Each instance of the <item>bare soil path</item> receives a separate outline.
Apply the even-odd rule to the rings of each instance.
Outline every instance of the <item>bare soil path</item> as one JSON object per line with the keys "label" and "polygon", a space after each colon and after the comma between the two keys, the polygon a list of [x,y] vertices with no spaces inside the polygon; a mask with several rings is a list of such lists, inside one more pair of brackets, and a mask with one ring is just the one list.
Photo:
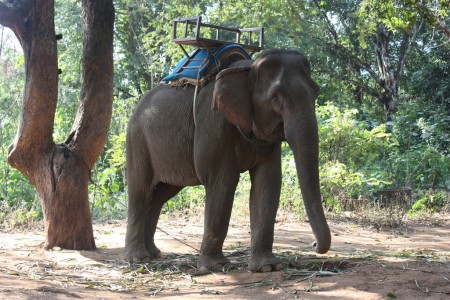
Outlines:
{"label": "bare soil path", "polygon": [[125,221],[114,221],[94,225],[95,234],[98,251],[41,250],[44,239],[42,231],[18,232],[0,232],[0,299],[70,299],[77,298],[100,299],[134,299],[154,297],[164,299],[363,299],[450,299],[450,216],[441,217],[437,225],[424,224],[415,220],[406,221],[403,228],[386,232],[364,228],[348,222],[330,221],[333,238],[331,251],[325,255],[316,255],[309,245],[313,240],[309,224],[305,222],[280,222],[276,224],[275,250],[282,257],[286,267],[284,271],[269,273],[251,273],[246,270],[246,263],[249,252],[249,225],[241,222],[231,224],[226,244],[226,251],[233,264],[220,272],[199,274],[195,267],[202,231],[202,223],[190,218],[168,216],[161,221],[157,233],[157,244],[163,253],[164,258],[145,265],[130,265],[122,260],[125,235]]}

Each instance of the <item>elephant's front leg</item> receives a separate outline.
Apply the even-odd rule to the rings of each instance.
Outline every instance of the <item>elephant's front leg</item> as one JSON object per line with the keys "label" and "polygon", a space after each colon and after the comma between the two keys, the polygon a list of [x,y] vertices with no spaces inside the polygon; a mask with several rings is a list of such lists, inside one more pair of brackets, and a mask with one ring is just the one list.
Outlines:
{"label": "elephant's front leg", "polygon": [[252,185],[250,199],[251,242],[251,258],[249,262],[249,270],[255,272],[269,272],[284,269],[280,259],[275,256],[272,251],[274,236],[274,225],[279,202],[281,186],[281,151],[279,146],[272,155],[271,159],[256,167],[250,171]]}
{"label": "elephant's front leg", "polygon": [[239,180],[239,171],[229,172],[225,170],[221,170],[222,174],[218,174],[216,178],[209,180],[206,186],[206,200],[204,226],[204,232],[200,255],[198,263],[198,267],[201,271],[222,269],[229,261],[223,254],[222,249],[224,241],[226,237],[232,209],[235,190]]}

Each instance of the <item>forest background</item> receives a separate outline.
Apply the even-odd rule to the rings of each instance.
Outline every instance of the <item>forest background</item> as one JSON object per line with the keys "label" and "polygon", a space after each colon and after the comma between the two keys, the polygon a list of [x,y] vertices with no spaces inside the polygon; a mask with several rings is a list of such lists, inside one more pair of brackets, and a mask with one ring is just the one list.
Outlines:
{"label": "forest background", "polygon": [[[114,65],[115,69],[113,115],[107,144],[91,175],[90,203],[94,219],[126,217],[127,185],[125,174],[125,134],[128,119],[142,94],[160,82],[183,55],[179,47],[171,41],[173,18],[201,15],[206,23],[239,28],[261,26],[265,27],[265,48],[295,48],[306,54],[312,63],[314,80],[322,87],[316,106],[320,135],[320,171],[323,200],[329,211],[341,212],[348,200],[376,202],[379,189],[411,187],[413,204],[410,215],[440,210],[450,205],[450,39],[449,21],[450,5],[446,0],[334,0],[208,1],[166,1],[118,0],[114,2],[116,12],[114,47]],[[21,49],[11,31],[0,26],[0,222],[14,225],[42,219],[43,215],[35,189],[22,174],[7,164],[7,152],[17,130],[23,95],[24,61]],[[77,110],[81,80],[82,22],[80,1],[56,0],[55,30],[64,37],[58,41],[59,67],[62,72],[59,78],[59,99],[54,131],[54,140],[62,142],[70,128]],[[282,210],[303,213],[293,157],[288,147],[283,145],[283,185],[281,203]],[[165,205],[165,212],[203,205],[204,187],[192,187],[185,189]],[[250,183],[248,174],[243,174],[236,195],[237,205],[246,206]]]}

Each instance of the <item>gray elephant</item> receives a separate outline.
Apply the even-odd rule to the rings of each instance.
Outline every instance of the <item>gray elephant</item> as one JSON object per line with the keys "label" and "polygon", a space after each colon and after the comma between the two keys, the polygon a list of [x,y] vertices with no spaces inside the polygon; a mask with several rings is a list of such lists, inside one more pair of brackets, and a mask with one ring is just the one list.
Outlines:
{"label": "gray elephant", "polygon": [[317,253],[325,253],[330,249],[331,238],[321,201],[318,170],[318,132],[315,114],[315,101],[319,88],[311,78],[309,61],[299,52],[291,50],[266,50],[255,60],[244,60],[235,62],[222,71],[199,91],[194,105],[194,87],[174,88],[162,83],[143,96],[130,120],[127,132],[127,166],[129,190],[129,205],[125,255],[126,259],[133,262],[144,261],[160,256],[160,251],[154,243],[154,236],[161,209],[164,203],[186,186],[204,185],[206,190],[204,232],[198,264],[199,269],[208,270],[221,268],[230,261],[223,255],[222,248],[227,234],[235,190],[242,172],[249,171],[251,180],[250,205],[251,239],[251,257],[247,268],[252,271],[270,271],[283,269],[282,261],[273,254],[274,224],[279,202],[281,185],[281,142],[286,140],[293,151],[302,194],[307,213],[316,241],[314,245]]}

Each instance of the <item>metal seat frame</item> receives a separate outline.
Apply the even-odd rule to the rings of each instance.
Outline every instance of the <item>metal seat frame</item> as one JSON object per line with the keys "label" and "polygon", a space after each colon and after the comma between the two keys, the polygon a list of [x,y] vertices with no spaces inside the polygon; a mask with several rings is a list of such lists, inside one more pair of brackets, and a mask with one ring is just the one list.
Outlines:
{"label": "metal seat frame", "polygon": [[[264,39],[264,28],[262,27],[245,28],[239,29],[220,26],[202,23],[202,16],[196,16],[198,17],[178,18],[174,19],[172,41],[179,45],[186,56],[191,59],[189,54],[183,46],[186,45],[195,46],[199,48],[206,48],[219,47],[228,44],[238,44],[250,53],[254,53],[263,49]],[[201,36],[201,28],[213,28],[215,31],[215,39],[207,38]],[[221,40],[221,33],[228,32],[235,33],[235,41],[229,41]],[[182,37],[177,36],[179,25],[184,25],[184,33]],[[259,37],[257,45],[251,44],[252,39],[252,35],[257,34],[257,32]],[[189,36],[191,26],[195,26],[195,36]],[[246,33],[248,36],[248,43],[241,43]]]}

